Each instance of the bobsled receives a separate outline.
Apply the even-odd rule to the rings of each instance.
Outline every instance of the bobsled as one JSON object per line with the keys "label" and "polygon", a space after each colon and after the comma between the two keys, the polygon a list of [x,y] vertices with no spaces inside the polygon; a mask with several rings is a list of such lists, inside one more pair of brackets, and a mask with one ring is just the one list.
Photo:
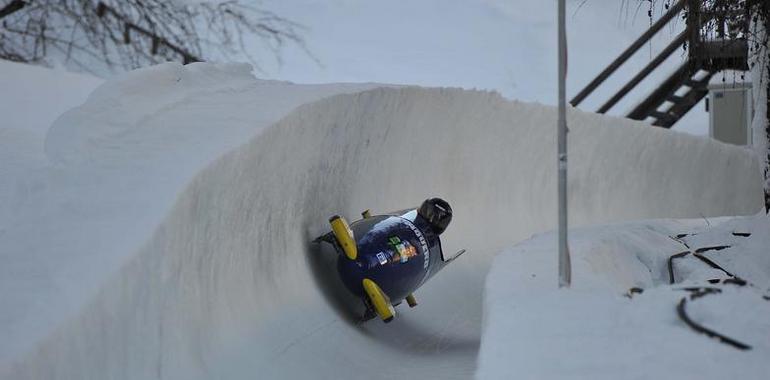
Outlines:
{"label": "bobsled", "polygon": [[362,320],[368,320],[377,316],[386,323],[392,321],[396,315],[395,307],[405,300],[410,307],[418,305],[413,293],[449,263],[461,255],[464,249],[447,258],[442,249],[440,236],[447,228],[452,218],[452,209],[447,202],[439,198],[432,198],[424,201],[420,207],[373,216],[368,210],[362,213],[362,218],[350,223],[342,216],[334,215],[329,220],[331,231],[319,238],[333,245],[337,253],[337,272],[345,288],[364,303],[365,311]]}

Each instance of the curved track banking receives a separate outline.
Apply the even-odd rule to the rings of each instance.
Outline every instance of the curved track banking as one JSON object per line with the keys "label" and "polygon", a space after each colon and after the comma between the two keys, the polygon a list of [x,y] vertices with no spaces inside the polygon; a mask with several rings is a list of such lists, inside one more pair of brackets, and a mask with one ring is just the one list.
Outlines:
{"label": "curved track banking", "polygon": [[[143,248],[80,314],[14,367],[9,378],[134,379],[275,378],[467,378],[473,376],[479,344],[484,277],[494,253],[537,232],[550,229],[555,219],[555,112],[551,107],[507,101],[495,94],[451,89],[382,89],[332,97],[299,108],[246,145],[222,157],[198,175],[178,199],[167,219]],[[748,151],[631,122],[572,110],[570,114],[570,221],[575,225],[641,218],[704,216],[753,213],[761,204],[757,164]],[[309,241],[326,230],[328,216],[339,213],[351,218],[367,207],[374,212],[405,208],[435,194],[447,198],[453,206],[456,218],[443,237],[446,250],[465,248],[469,251],[416,293],[420,305],[412,310],[400,305],[398,320],[386,325],[376,321],[355,326],[324,296],[329,274]]]}

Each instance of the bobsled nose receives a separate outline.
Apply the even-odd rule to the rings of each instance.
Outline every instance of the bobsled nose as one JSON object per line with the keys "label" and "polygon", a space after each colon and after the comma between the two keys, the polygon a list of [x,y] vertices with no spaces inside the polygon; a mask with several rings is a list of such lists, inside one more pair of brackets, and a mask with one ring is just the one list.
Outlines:
{"label": "bobsled nose", "polygon": [[357,249],[353,233],[345,219],[338,215],[334,215],[329,220],[332,230],[334,236],[344,252],[346,257],[351,260],[355,260],[357,257]]}

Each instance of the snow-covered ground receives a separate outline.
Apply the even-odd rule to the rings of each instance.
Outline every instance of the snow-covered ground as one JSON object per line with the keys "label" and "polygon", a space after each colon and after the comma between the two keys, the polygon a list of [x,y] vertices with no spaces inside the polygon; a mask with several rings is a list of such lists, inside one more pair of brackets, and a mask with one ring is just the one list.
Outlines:
{"label": "snow-covered ground", "polygon": [[[485,285],[484,330],[479,358],[478,379],[543,378],[641,379],[654,378],[684,378],[717,379],[731,378],[764,379],[770,371],[770,318],[770,257],[767,250],[770,245],[770,217],[760,216],[727,220],[659,220],[580,228],[571,231],[572,288],[557,289],[557,237],[552,233],[539,235],[503,252],[494,260]],[[694,331],[677,316],[677,307],[684,297],[686,314],[697,323],[752,347],[747,352]],[[733,275],[745,280],[749,284],[713,283],[708,280],[732,278],[724,272],[710,266],[692,253],[700,251],[701,255]],[[715,288],[721,292],[692,298],[690,287]],[[694,252],[672,260],[674,283],[670,285],[669,257],[687,251]],[[730,246],[722,250],[706,250],[711,246]],[[629,293],[630,288],[640,288],[642,293]],[[678,238],[679,234],[695,234]]]}
{"label": "snow-covered ground", "polygon": [[[378,85],[306,85],[256,80],[243,65],[168,64],[133,72],[100,86],[83,104],[60,117],[45,137],[45,169],[20,179],[30,190],[19,193],[17,210],[2,222],[2,295],[6,357],[17,357],[39,342],[38,347],[7,368],[8,378],[238,378],[254,376],[288,378],[430,377],[467,378],[474,374],[481,334],[482,296],[487,269],[495,253],[555,224],[554,110],[550,107],[507,100],[492,93],[456,89],[382,88],[361,92]],[[757,162],[748,150],[625,120],[572,110],[569,115],[571,143],[570,197],[572,225],[667,217],[705,217],[756,213],[761,204]],[[326,229],[327,216],[338,213],[351,217],[366,208],[381,212],[413,205],[434,194],[451,201],[457,215],[444,240],[446,250],[468,248],[468,253],[419,291],[420,307],[403,311],[393,324],[350,325],[325,299],[310,264],[308,241]],[[615,271],[611,254],[596,258],[609,277]]]}

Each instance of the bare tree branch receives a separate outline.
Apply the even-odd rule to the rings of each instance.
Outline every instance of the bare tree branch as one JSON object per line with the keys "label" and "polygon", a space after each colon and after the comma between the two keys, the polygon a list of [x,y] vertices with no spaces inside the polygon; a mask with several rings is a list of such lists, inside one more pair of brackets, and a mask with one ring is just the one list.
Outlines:
{"label": "bare tree branch", "polygon": [[295,45],[317,62],[305,45],[302,35],[304,28],[298,24],[261,8],[242,4],[237,0],[184,4],[171,1],[155,0],[12,0],[0,6],[2,25],[0,29],[0,58],[21,61],[48,64],[58,61],[91,71],[100,64],[110,70],[135,68],[165,61],[193,62],[209,57],[228,59],[245,57],[259,69],[260,61],[252,54],[253,50],[266,50],[281,64],[281,50],[289,45]]}

